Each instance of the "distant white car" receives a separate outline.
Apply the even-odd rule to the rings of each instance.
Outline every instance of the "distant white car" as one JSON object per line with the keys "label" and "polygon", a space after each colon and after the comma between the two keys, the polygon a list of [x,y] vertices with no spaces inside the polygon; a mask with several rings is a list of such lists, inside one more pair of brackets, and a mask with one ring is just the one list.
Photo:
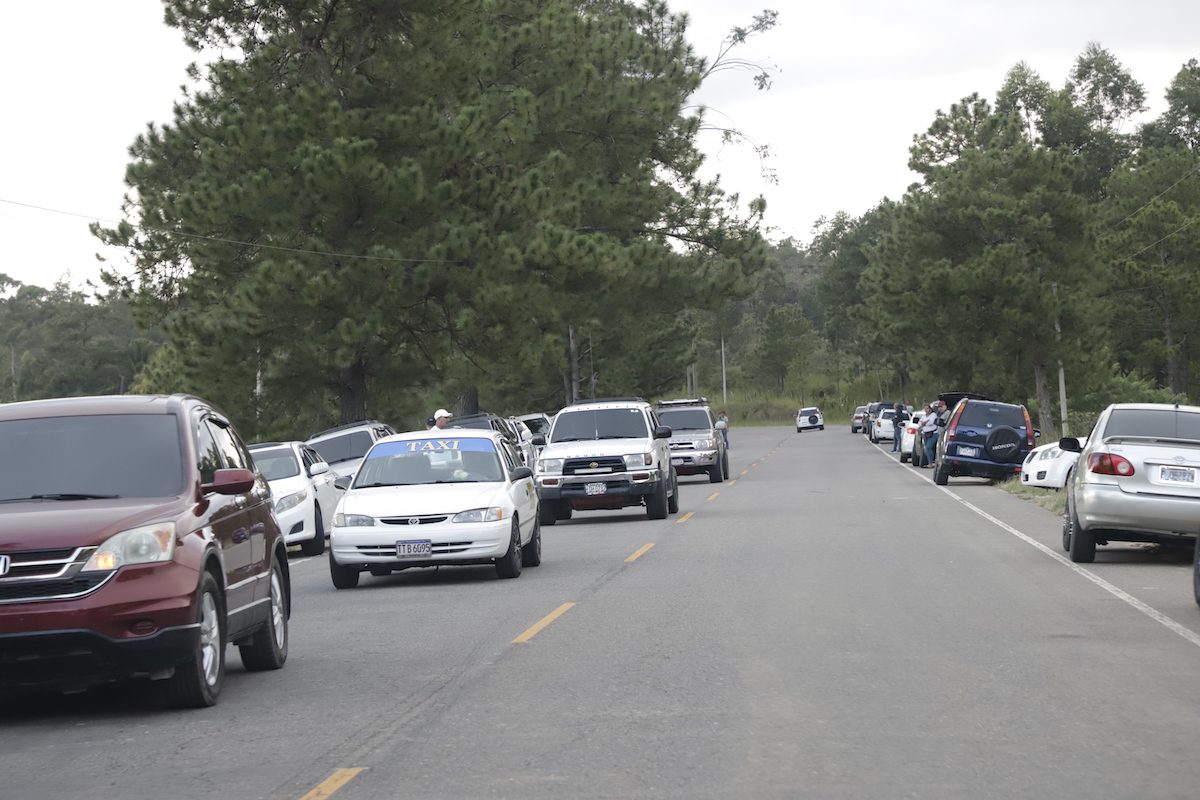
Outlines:
{"label": "distant white car", "polygon": [[809,429],[824,430],[823,414],[818,407],[806,407],[799,410],[796,417],[796,428],[797,434]]}
{"label": "distant white car", "polygon": [[895,434],[893,422],[893,418],[895,414],[894,408],[883,408],[878,412],[873,421],[872,426],[868,432],[868,437],[873,443],[885,439],[891,441]]}
{"label": "distant white car", "polygon": [[[1060,489],[1064,488],[1068,474],[1078,459],[1078,453],[1063,451],[1057,442],[1033,448],[1022,464],[1021,482],[1026,485],[1048,488]],[[1086,442],[1086,437],[1078,437],[1077,440],[1082,447]]]}
{"label": "distant white car", "polygon": [[295,441],[279,443],[260,443],[248,447],[259,470],[270,486],[273,500],[273,508],[286,544],[300,544],[304,555],[318,555],[324,552],[326,535],[330,529],[338,501],[343,491],[334,486],[337,475],[313,448],[302,442]]}

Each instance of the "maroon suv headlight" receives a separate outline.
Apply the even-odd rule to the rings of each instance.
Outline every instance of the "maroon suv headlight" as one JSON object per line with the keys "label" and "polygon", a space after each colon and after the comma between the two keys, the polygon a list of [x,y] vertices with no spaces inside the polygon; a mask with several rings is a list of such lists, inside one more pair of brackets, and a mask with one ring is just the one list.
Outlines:
{"label": "maroon suv headlight", "polygon": [[111,571],[127,565],[167,561],[171,560],[175,545],[175,524],[171,522],[160,522],[124,531],[110,537],[95,551],[84,566],[82,571]]}

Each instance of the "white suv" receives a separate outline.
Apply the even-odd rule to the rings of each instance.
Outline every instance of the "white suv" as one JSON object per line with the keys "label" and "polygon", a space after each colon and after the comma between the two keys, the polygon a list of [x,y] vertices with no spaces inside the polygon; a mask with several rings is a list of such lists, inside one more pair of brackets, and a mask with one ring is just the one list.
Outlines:
{"label": "white suv", "polygon": [[555,418],[548,437],[535,437],[534,445],[545,445],[537,461],[537,479],[541,525],[552,525],[560,519],[570,519],[574,510],[618,509],[644,505],[649,519],[663,519],[678,511],[678,487],[668,445],[672,429],[661,425],[652,407],[641,399],[615,399],[577,403],[561,410]]}
{"label": "white suv", "polygon": [[304,443],[317,451],[337,476],[338,486],[343,489],[347,488],[363,459],[376,441],[396,433],[392,426],[372,420],[343,425],[314,434]]}
{"label": "white suv", "polygon": [[818,407],[806,407],[801,409],[797,412],[796,419],[796,432],[800,433],[807,429],[824,430],[823,414]]}

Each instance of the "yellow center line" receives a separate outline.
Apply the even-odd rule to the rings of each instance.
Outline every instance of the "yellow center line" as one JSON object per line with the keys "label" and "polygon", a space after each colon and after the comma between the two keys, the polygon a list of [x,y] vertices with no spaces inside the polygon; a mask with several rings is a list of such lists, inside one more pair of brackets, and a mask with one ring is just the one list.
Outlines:
{"label": "yellow center line", "polygon": [[361,772],[364,768],[340,768],[335,771],[327,778],[302,797],[301,800],[326,800]]}
{"label": "yellow center line", "polygon": [[749,470],[742,470],[740,474],[740,476],[744,476],[747,475]]}
{"label": "yellow center line", "polygon": [[643,555],[653,547],[655,543],[647,543],[625,559],[625,563],[631,563],[635,561]]}
{"label": "yellow center line", "polygon": [[728,486],[732,487],[733,486],[737,484],[738,479],[736,478],[729,481]]}
{"label": "yellow center line", "polygon": [[512,641],[512,643],[526,643],[529,641],[542,630],[575,605],[573,602],[566,602],[544,617],[533,625]]}
{"label": "yellow center line", "polygon": [[707,498],[706,502],[710,502],[714,500],[719,496],[720,492],[718,491],[712,494]]}
{"label": "yellow center line", "polygon": [[694,516],[695,512],[689,511],[676,520],[676,524],[681,524],[687,521]]}

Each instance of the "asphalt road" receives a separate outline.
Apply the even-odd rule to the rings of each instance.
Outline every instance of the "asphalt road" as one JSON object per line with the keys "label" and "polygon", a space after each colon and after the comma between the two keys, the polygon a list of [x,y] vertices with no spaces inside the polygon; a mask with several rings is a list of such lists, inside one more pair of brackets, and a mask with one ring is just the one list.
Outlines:
{"label": "asphalt road", "polygon": [[787,428],[732,430],[734,481],[716,487],[697,477],[683,482],[681,514],[657,523],[630,512],[592,512],[544,530],[544,562],[515,580],[498,581],[490,567],[413,571],[364,580],[359,590],[334,591],[323,559],[292,559],[294,595],[290,659],[281,672],[246,674],[231,648],[226,687],[217,708],[191,712],[160,711],[135,684],[68,697],[24,697],[0,712],[0,799],[28,798],[564,798],[641,797],[698,798],[1195,798],[1200,794],[1200,614],[1191,597],[1190,559],[1134,546],[1101,548],[1096,563],[1082,570],[1061,558],[1058,518],[978,480],[952,480],[947,492],[841,426],[800,435]]}

